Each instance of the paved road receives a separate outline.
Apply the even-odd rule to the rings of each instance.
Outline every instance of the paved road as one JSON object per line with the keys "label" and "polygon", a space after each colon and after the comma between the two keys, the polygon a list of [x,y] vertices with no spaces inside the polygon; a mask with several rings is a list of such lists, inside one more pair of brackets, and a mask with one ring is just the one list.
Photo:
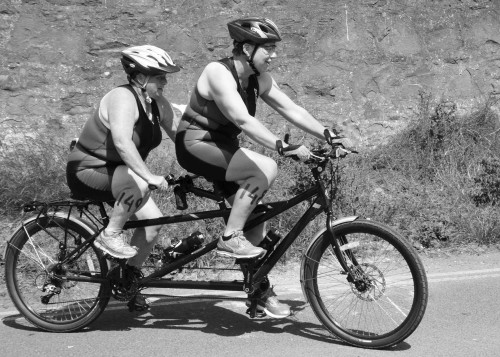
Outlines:
{"label": "paved road", "polygon": [[[294,316],[283,320],[263,319],[248,319],[245,314],[244,301],[240,293],[227,293],[228,299],[216,297],[201,300],[195,296],[188,299],[169,299],[156,297],[152,309],[145,314],[130,314],[123,304],[113,303],[89,329],[81,332],[61,334],[47,333],[37,330],[30,325],[9,306],[0,311],[0,355],[5,356],[143,356],[302,356],[308,355],[321,356],[483,356],[500,356],[500,252],[490,254],[450,256],[424,259],[429,278],[430,296],[427,312],[422,323],[413,335],[396,347],[381,352],[356,348],[346,345],[332,337],[323,329],[302,297],[295,268],[282,275],[274,277],[277,292],[282,300],[290,304],[295,312]],[[191,295],[198,292],[186,291]]]}

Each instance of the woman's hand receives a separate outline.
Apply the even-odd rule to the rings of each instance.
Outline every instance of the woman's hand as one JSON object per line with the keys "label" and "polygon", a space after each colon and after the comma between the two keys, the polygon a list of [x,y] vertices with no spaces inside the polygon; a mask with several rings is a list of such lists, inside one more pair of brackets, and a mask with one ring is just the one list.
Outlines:
{"label": "woman's hand", "polygon": [[276,143],[276,147],[279,154],[282,156],[290,157],[295,160],[305,161],[310,158],[311,154],[309,149],[303,145],[283,144],[280,139]]}
{"label": "woman's hand", "polygon": [[153,175],[148,181],[148,185],[149,189],[154,190],[158,189],[161,191],[167,191],[167,190],[169,186],[164,176]]}
{"label": "woman's hand", "polygon": [[285,156],[289,156],[298,158],[300,161],[304,161],[310,158],[311,153],[308,148],[303,145],[288,145],[287,147],[283,148],[283,155]]}
{"label": "woman's hand", "polygon": [[348,138],[344,137],[340,135],[334,130],[334,131],[327,129],[325,129],[325,137],[328,140],[326,131],[328,131],[330,135],[330,137],[333,143],[340,144],[345,148],[349,150],[353,150],[354,146],[353,142]]}

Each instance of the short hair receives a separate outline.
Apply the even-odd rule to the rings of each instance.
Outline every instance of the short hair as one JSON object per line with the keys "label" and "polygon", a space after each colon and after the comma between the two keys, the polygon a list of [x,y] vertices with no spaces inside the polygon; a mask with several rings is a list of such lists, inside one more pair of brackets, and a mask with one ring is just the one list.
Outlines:
{"label": "short hair", "polygon": [[241,42],[234,41],[233,43],[233,47],[232,52],[233,56],[237,56],[242,55],[244,54],[243,49],[244,44],[248,44],[253,46],[257,46],[258,45],[254,43],[249,41]]}
{"label": "short hair", "polygon": [[235,56],[238,56],[243,54],[243,46],[244,42],[240,42],[234,41],[233,44],[232,54]]}

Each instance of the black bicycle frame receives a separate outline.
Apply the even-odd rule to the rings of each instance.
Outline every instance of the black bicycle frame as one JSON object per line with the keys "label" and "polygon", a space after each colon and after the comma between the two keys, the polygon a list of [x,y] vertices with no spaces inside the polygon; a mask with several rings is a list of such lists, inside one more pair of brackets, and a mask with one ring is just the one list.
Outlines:
{"label": "black bicycle frame", "polygon": [[[248,231],[304,201],[314,199],[306,211],[271,253],[264,260],[254,260],[252,281],[257,282],[262,280],[271,270],[307,225],[323,211],[327,214],[326,227],[332,246],[341,264],[347,272],[350,272],[340,250],[337,238],[333,236],[332,225],[331,199],[327,196],[323,182],[320,177],[323,169],[318,167],[312,170],[315,181],[315,186],[288,200],[258,205],[254,211],[255,216],[246,223],[243,231]],[[140,287],[196,289],[215,290],[242,291],[245,283],[241,281],[207,281],[173,280],[162,277],[178,269],[216,248],[218,239],[215,239],[185,256],[179,258],[140,280]],[[221,218],[227,220],[231,210],[226,206],[222,197],[217,193],[191,186],[188,191],[200,197],[205,197],[217,202],[220,208],[216,210],[195,212],[170,216],[165,216],[153,219],[129,221],[124,225],[124,229],[130,229],[149,226],[162,225],[208,219]],[[73,251],[67,255],[65,260],[77,254],[77,256],[82,254],[85,246],[91,244],[98,234],[91,239],[81,244]],[[87,277],[72,277],[71,280],[102,282],[103,278]],[[106,223],[107,219],[103,204],[99,202],[98,206],[102,215],[101,221]]]}
{"label": "black bicycle frame", "polygon": [[[160,278],[170,273],[193,261],[217,247],[217,239],[214,240],[195,251],[166,265],[159,270],[141,279],[140,284],[143,287],[196,289],[219,290],[228,290],[241,291],[244,283],[237,281],[228,282],[218,281],[178,281]],[[317,216],[324,209],[324,205],[318,202],[322,199],[317,197],[295,225],[264,261],[258,261],[253,279],[255,281],[260,281],[266,276],[309,222]],[[318,194],[318,185],[288,200],[259,205],[254,212],[260,215],[248,221],[243,230],[246,231],[278,215],[296,205],[313,197]],[[230,208],[217,210],[191,213],[148,220],[132,221],[126,224],[124,228],[129,228],[185,222],[203,219],[224,218],[229,215]]]}

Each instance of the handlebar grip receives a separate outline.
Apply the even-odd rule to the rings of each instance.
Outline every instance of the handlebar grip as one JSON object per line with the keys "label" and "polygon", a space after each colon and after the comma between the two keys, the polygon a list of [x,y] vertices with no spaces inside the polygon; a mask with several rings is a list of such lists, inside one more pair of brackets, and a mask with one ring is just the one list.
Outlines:
{"label": "handlebar grip", "polygon": [[276,143],[276,149],[280,156],[283,156],[283,145],[281,140],[277,140]]}
{"label": "handlebar grip", "polygon": [[332,137],[329,129],[327,128],[326,127],[323,133],[328,144],[331,145],[332,145]]}
{"label": "handlebar grip", "polygon": [[177,209],[182,210],[184,210],[188,208],[188,206],[186,197],[186,193],[180,186],[176,186],[174,189],[175,200]]}

